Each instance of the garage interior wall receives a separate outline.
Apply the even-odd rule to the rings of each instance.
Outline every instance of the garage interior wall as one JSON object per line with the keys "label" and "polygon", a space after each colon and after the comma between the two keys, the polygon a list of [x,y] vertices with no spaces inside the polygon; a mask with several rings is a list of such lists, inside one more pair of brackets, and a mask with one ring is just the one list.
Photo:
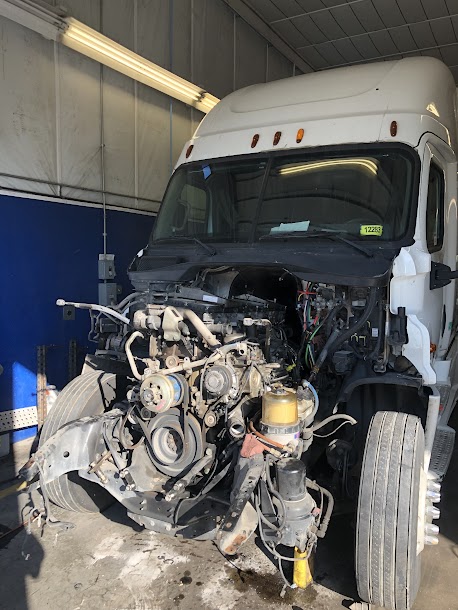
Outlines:
{"label": "garage interior wall", "polygon": [[[88,342],[89,315],[77,311],[75,321],[63,321],[62,310],[54,305],[57,298],[96,303],[98,286],[97,266],[98,254],[103,252],[104,213],[105,204],[107,251],[116,255],[117,280],[124,294],[130,292],[126,269],[134,254],[146,243],[167,181],[182,148],[204,115],[182,103],[106,67],[5,18],[0,18],[1,62],[0,115],[0,201],[1,209],[0,238],[3,284],[0,294],[2,317],[0,340],[0,411],[36,406],[37,345],[47,345],[46,370],[48,383],[61,389],[69,379],[69,341],[77,341],[79,362],[91,346]],[[243,86],[293,75],[294,66],[229,9],[222,0],[66,0],[68,14],[150,60],[221,97]],[[34,433],[33,428],[13,433],[13,441]]]}

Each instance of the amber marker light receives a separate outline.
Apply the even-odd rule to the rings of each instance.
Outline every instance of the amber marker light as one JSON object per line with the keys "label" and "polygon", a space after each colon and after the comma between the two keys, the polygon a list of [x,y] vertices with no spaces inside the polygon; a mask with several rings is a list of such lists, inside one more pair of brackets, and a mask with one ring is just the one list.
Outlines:
{"label": "amber marker light", "polygon": [[296,143],[300,144],[302,140],[304,135],[304,129],[300,128],[297,132],[296,139]]}
{"label": "amber marker light", "polygon": [[390,134],[393,138],[394,137],[398,134],[397,133],[398,126],[396,121],[392,121],[390,127]]}
{"label": "amber marker light", "polygon": [[251,148],[257,147],[256,146],[259,140],[259,134],[254,134],[253,139],[252,137]]}
{"label": "amber marker light", "polygon": [[273,143],[274,146],[278,145],[279,142],[282,134],[281,133],[280,131],[277,131],[274,136]]}
{"label": "amber marker light", "polygon": [[187,148],[186,154],[186,158],[190,158],[189,157],[191,154],[194,147],[192,144]]}

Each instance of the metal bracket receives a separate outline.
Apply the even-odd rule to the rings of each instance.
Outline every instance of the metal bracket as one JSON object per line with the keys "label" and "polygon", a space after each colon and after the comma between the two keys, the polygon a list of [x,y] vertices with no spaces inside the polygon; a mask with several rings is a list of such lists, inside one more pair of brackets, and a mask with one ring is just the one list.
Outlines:
{"label": "metal bracket", "polygon": [[38,421],[37,416],[37,406],[28,407],[0,412],[0,432],[4,432],[21,429],[37,425]]}
{"label": "metal bracket", "polygon": [[256,528],[258,521],[256,510],[249,502],[251,496],[256,487],[263,472],[265,463],[263,454],[258,454],[248,458],[239,458],[236,476],[234,483],[234,490],[231,504],[221,525],[218,544],[219,547],[222,552],[230,555],[235,554],[240,546],[249,538]]}

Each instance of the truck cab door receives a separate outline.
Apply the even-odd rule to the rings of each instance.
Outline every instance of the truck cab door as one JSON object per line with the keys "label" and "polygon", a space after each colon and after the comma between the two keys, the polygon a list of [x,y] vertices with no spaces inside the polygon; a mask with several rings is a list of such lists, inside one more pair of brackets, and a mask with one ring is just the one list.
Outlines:
{"label": "truck cab door", "polygon": [[431,316],[429,327],[432,345],[436,347],[436,357],[443,358],[449,345],[455,310],[455,282],[436,285],[434,281],[437,268],[445,268],[453,271],[456,267],[456,238],[457,228],[456,205],[456,162],[450,162],[442,152],[431,143],[426,143],[423,170],[427,175],[427,191],[424,203],[422,229],[424,244],[431,258],[431,269],[429,291],[429,296],[425,300],[425,306],[430,308]]}
{"label": "truck cab door", "polygon": [[392,314],[397,314],[400,308],[404,309],[407,316],[407,326],[408,342],[402,347],[402,352],[416,367],[427,385],[436,384],[435,360],[444,358],[449,345],[454,313],[455,290],[454,282],[446,281],[434,286],[432,280],[437,268],[454,270],[456,265],[456,240],[457,222],[456,199],[456,160],[452,148],[428,132],[423,137],[418,149],[422,162],[414,244],[402,248],[393,265],[393,275],[390,285],[390,309]]}

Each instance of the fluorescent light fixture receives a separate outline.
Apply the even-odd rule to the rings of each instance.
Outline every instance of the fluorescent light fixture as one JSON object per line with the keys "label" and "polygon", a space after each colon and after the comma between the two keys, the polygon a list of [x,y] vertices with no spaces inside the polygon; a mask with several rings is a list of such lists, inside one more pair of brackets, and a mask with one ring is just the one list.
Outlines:
{"label": "fluorescent light fixture", "polygon": [[376,176],[378,169],[377,163],[369,159],[359,158],[350,158],[348,159],[337,159],[318,162],[313,162],[297,165],[288,165],[278,169],[278,173],[281,175],[287,175],[322,169],[331,169],[339,167],[347,167],[351,168],[352,166],[364,169]]}
{"label": "fluorescent light fixture", "polygon": [[34,31],[40,34],[44,37],[50,40],[56,40],[60,29],[65,29],[65,23],[57,11],[53,6],[48,8],[32,0],[0,0],[0,15]]}
{"label": "fluorescent light fixture", "polygon": [[149,61],[82,23],[72,18],[68,18],[65,20],[68,25],[67,29],[60,35],[59,40],[65,45],[111,68],[200,110],[201,112],[207,113],[218,103],[219,99],[193,84]]}
{"label": "fluorescent light fixture", "polygon": [[38,0],[0,0],[0,15],[9,19],[40,34],[49,40],[58,41],[80,53],[89,57],[150,87],[154,88],[199,110],[206,114],[218,103],[219,99],[197,86],[149,61],[75,19],[71,17],[66,17],[64,10],[45,5]]}

